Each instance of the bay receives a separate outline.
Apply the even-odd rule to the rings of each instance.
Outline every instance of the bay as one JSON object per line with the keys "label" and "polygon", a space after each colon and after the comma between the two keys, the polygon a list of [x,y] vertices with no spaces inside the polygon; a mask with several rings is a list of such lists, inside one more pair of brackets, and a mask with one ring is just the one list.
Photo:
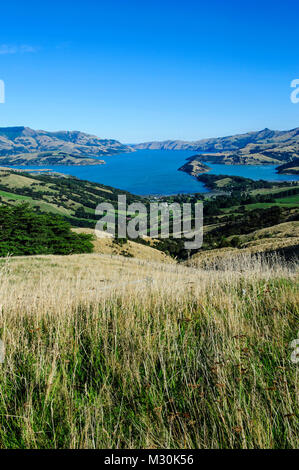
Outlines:
{"label": "bay", "polygon": [[[177,169],[186,162],[186,158],[194,155],[194,151],[162,150],[139,150],[135,152],[103,157],[107,164],[96,166],[80,166],[46,165],[45,167],[53,171],[75,176],[79,178],[125,190],[138,195],[167,195],[210,191],[204,185],[193,177]],[[290,181],[299,180],[298,175],[281,175],[275,172],[276,165],[234,165],[210,164],[211,170],[208,174],[217,174],[241,176],[257,180],[262,179],[270,181]],[[13,168],[26,169],[41,169],[37,166],[17,166]]]}

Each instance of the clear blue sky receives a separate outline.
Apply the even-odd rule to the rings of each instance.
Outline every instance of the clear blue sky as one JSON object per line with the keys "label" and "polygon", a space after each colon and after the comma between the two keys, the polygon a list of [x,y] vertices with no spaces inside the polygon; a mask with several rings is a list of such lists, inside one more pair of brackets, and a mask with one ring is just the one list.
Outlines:
{"label": "clear blue sky", "polygon": [[179,139],[193,140],[206,137],[227,135],[265,128],[285,129],[299,126],[299,104],[295,105],[290,102],[290,82],[299,77],[299,2],[294,0],[214,0],[203,1],[183,0],[144,0],[26,1],[14,0],[1,5],[0,56],[0,78],[6,83],[6,104],[0,104],[0,126],[24,125],[39,129],[54,130],[82,130],[102,137],[115,138],[125,142],[138,142],[150,140]]}

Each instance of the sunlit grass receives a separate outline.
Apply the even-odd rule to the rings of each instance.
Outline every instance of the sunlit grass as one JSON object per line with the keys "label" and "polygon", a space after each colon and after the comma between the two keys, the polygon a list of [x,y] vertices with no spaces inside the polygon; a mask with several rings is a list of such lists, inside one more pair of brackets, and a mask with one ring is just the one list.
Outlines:
{"label": "sunlit grass", "polygon": [[277,261],[270,266],[246,257],[219,270],[203,271],[176,265],[157,264],[117,257],[93,255],[77,255],[68,257],[48,256],[2,260],[0,293],[1,299],[0,329],[6,348],[5,362],[0,366],[0,444],[2,448],[277,448],[298,448],[298,367],[290,361],[289,342],[296,338],[298,329],[298,295],[294,267],[284,266]]}

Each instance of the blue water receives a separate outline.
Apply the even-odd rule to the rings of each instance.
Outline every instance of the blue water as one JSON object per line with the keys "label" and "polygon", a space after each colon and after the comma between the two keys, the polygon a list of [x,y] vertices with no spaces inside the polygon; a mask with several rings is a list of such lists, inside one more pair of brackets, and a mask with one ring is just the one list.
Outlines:
{"label": "blue water", "polygon": [[[106,164],[97,166],[52,166],[45,165],[45,168],[62,173],[72,175],[79,178],[125,190],[138,195],[160,194],[167,195],[182,193],[209,192],[203,184],[187,174],[176,170],[185,163],[188,157],[194,155],[194,151],[182,151],[140,150],[135,152],[104,157]],[[218,174],[242,176],[256,180],[261,179],[273,181],[291,181],[299,179],[297,175],[278,175],[275,170],[275,165],[253,166],[210,164],[211,169],[210,174]],[[14,168],[25,169],[40,169],[41,167],[33,166],[27,167],[18,166]]]}

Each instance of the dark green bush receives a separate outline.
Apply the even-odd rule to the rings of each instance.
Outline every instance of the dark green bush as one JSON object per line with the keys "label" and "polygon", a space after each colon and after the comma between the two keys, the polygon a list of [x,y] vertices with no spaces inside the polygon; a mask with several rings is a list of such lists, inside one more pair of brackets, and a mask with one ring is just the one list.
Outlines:
{"label": "dark green bush", "polygon": [[92,252],[93,246],[91,240],[93,236],[86,234],[76,234],[71,231],[71,225],[60,216],[49,214],[42,214],[35,212],[26,204],[21,204],[16,206],[10,206],[0,205],[0,256],[4,256],[11,255],[15,256],[41,254],[59,254],[64,255],[78,253],[87,253]]}

